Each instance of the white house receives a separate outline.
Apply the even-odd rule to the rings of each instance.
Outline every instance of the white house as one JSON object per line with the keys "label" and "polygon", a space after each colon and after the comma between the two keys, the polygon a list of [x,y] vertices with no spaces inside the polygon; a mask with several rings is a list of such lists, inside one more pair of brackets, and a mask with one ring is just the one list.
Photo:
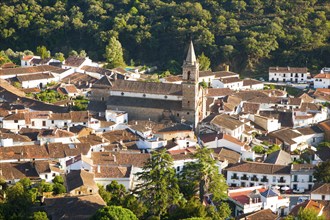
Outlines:
{"label": "white house", "polygon": [[241,120],[237,119],[232,116],[225,114],[220,114],[222,115],[218,115],[213,118],[210,123],[216,131],[229,135],[236,138],[237,139],[242,140],[242,134],[244,130],[244,124]]}
{"label": "white house", "polygon": [[326,201],[330,201],[330,183],[316,183],[313,188],[310,194],[311,196],[311,200]]}
{"label": "white house", "polygon": [[133,172],[133,166],[115,166],[98,165],[94,166],[94,173],[95,175],[94,180],[96,183],[105,187],[111,183],[112,181],[116,181],[120,184],[124,185],[127,190],[133,189],[134,185]]}
{"label": "white house", "polygon": [[40,143],[40,144],[49,143],[65,143],[63,144],[70,143],[77,143],[78,141],[74,133],[73,133],[69,131],[59,129],[55,128],[57,129],[47,130],[42,130],[39,134],[37,138]]}
{"label": "white house", "polygon": [[39,160],[35,161],[34,160],[33,164],[37,173],[38,173],[39,177],[47,182],[52,182],[52,181],[56,175],[57,176],[63,173],[57,164],[51,161],[37,161]]}
{"label": "white house", "polygon": [[127,113],[123,111],[120,111],[110,110],[109,109],[105,111],[105,119],[108,121],[112,121],[116,123],[116,124],[120,124],[127,123],[128,121],[128,115]]}
{"label": "white house", "polygon": [[34,66],[31,64],[31,60],[32,60],[36,58],[39,59],[42,57],[38,56],[30,55],[26,55],[22,57],[21,60],[21,66],[23,67]]}
{"label": "white house", "polygon": [[225,147],[239,153],[246,151],[244,147],[245,145],[246,144],[233,137],[229,135],[221,133],[207,133],[205,134],[200,134],[198,138],[198,141],[200,145],[208,148],[214,148]]}
{"label": "white house", "polygon": [[229,88],[233,90],[239,90],[243,88],[243,80],[242,80],[237,77],[229,77],[231,78],[214,79],[212,82],[212,87],[215,88]]}
{"label": "white house", "polygon": [[278,165],[265,163],[249,162],[243,162],[232,166],[226,169],[227,171],[227,185],[234,187],[240,187],[265,186],[276,186],[280,187],[289,186],[290,188],[291,181],[290,166],[282,165]]}
{"label": "white house", "polygon": [[304,83],[306,83],[307,82],[309,77],[310,77],[310,73],[308,71],[306,67],[301,68],[299,67],[269,67],[269,81],[282,82]]}
{"label": "white house", "polygon": [[314,88],[330,88],[330,73],[328,72],[324,73],[321,73],[316,75],[312,80],[314,84]]}
{"label": "white house", "polygon": [[29,75],[19,75],[16,77],[19,83],[20,81],[22,88],[35,88],[37,87],[42,88],[46,87],[47,84],[53,82],[58,82],[58,80],[52,73],[48,72],[49,73],[40,73]]}
{"label": "white house", "polygon": [[290,202],[289,198],[286,198],[280,195],[280,193],[276,190],[271,189],[260,186],[253,187],[247,187],[236,189],[228,189],[228,199],[235,204],[234,216],[238,216],[244,214],[254,212],[259,210],[268,209],[273,210],[271,211],[280,215],[287,215],[289,211],[289,206]]}
{"label": "white house", "polygon": [[97,66],[97,64],[91,62],[93,61],[88,57],[81,57],[69,56],[64,62],[62,66],[63,69],[69,69],[71,68],[75,70],[76,71],[81,71],[81,68],[84,66]]}
{"label": "white house", "polygon": [[313,175],[314,169],[314,165],[310,164],[292,164],[291,167],[291,189],[296,190],[310,191],[312,189],[315,180]]}
{"label": "white house", "polygon": [[244,90],[263,90],[264,88],[264,83],[260,81],[253,79],[244,79],[243,81],[243,85],[241,89]]}

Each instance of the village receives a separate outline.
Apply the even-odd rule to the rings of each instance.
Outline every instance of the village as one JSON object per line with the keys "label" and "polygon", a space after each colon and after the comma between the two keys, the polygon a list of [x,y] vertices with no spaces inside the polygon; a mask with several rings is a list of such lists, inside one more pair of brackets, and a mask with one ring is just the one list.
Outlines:
{"label": "village", "polygon": [[[269,67],[268,79],[242,78],[239,73],[232,72],[227,64],[222,71],[200,71],[193,44],[190,42],[182,67],[182,74],[166,76],[155,82],[145,80],[151,68],[122,68],[106,69],[87,57],[69,57],[63,62],[52,58],[46,59],[32,55],[22,56],[20,68],[6,63],[0,70],[0,176],[9,186],[25,178],[38,182],[52,183],[56,176],[63,176],[66,196],[54,196],[50,193],[44,195],[45,211],[55,220],[64,215],[71,216],[80,215],[86,220],[105,204],[99,193],[99,186],[105,187],[115,181],[124,186],[126,190],[133,190],[140,183],[137,174],[142,171],[152,152],[164,149],[173,158],[173,167],[178,175],[184,168],[186,163],[196,162],[195,153],[199,148],[210,148],[214,152],[210,156],[228,184],[227,201],[230,205],[233,219],[278,219],[288,215],[297,216],[298,210],[312,208],[320,215],[330,219],[330,183],[319,182],[314,174],[317,166],[330,160],[330,68],[324,68],[315,75],[310,74],[306,67]],[[306,88],[293,90],[293,84],[307,84]],[[205,206],[211,206],[213,202],[206,202]],[[71,208],[66,207],[70,202]]]}

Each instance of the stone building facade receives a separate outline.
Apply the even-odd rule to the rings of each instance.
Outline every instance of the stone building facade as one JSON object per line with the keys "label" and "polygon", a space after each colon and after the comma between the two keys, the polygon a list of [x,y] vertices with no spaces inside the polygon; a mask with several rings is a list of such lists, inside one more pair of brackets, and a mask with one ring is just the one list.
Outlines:
{"label": "stone building facade", "polygon": [[107,109],[125,111],[128,113],[129,120],[148,120],[148,119],[156,121],[167,120],[173,120],[190,124],[194,127],[205,117],[206,105],[205,91],[199,84],[199,64],[197,60],[192,41],[189,47],[187,56],[182,67],[183,71],[182,84],[177,84],[150,82],[124,80],[113,77],[105,76],[93,85],[91,93],[91,101],[101,101],[106,103]]}

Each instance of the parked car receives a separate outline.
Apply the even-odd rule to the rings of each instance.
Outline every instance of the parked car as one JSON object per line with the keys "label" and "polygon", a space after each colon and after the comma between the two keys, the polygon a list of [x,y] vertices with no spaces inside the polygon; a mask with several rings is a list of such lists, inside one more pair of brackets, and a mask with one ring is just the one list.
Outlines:
{"label": "parked car", "polygon": [[309,199],[308,197],[304,196],[300,196],[299,198],[298,196],[297,205],[304,202]]}
{"label": "parked car", "polygon": [[293,190],[293,193],[298,193],[296,194],[300,193],[304,193],[306,191],[302,188],[297,189]]}

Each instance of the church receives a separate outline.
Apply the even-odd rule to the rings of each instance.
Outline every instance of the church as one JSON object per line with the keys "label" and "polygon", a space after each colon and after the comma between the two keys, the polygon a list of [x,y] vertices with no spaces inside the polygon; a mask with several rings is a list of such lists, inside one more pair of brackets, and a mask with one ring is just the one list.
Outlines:
{"label": "church", "polygon": [[183,82],[180,84],[162,83],[154,82],[134,81],[118,79],[114,76],[104,76],[92,86],[90,101],[101,101],[106,103],[107,109],[124,111],[128,113],[129,120],[151,120],[155,121],[172,120],[192,125],[195,128],[199,122],[205,117],[206,105],[205,90],[198,84],[199,76],[199,64],[196,58],[193,44],[191,41],[186,58],[183,63],[182,70]]}

